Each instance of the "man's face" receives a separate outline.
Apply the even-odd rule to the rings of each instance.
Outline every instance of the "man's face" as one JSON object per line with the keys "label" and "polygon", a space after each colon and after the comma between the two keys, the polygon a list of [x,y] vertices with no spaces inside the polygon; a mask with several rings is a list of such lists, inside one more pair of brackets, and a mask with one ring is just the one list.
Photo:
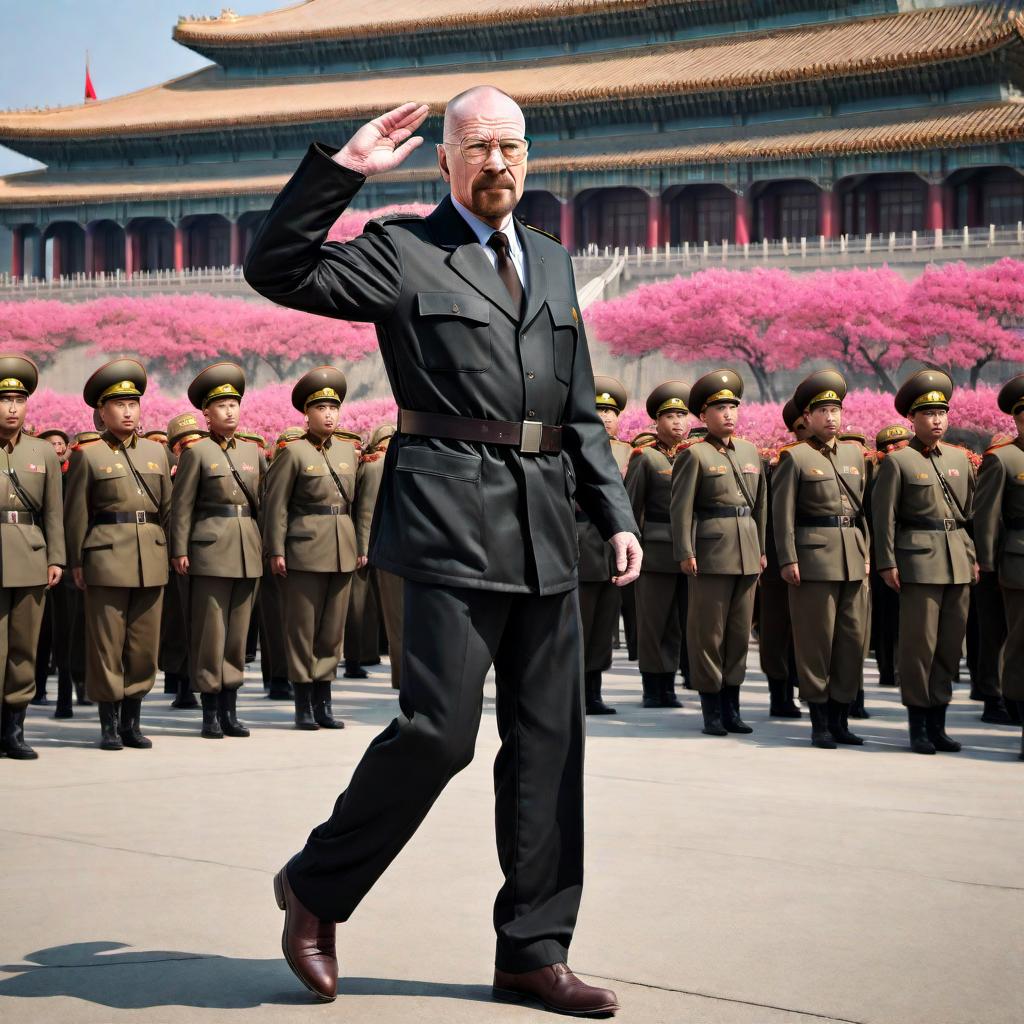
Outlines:
{"label": "man's face", "polygon": [[135,432],[139,422],[140,412],[140,404],[137,398],[115,398],[105,401],[99,408],[100,417],[105,427],[119,437],[123,438]]}
{"label": "man's face", "polygon": [[597,408],[597,414],[602,421],[609,436],[617,438],[618,432],[619,413],[616,410],[608,408]]}
{"label": "man's face", "polygon": [[686,436],[688,414],[676,411],[670,411],[659,414],[657,421],[657,430],[659,437],[664,441],[681,441]]}
{"label": "man's face", "polygon": [[841,429],[842,421],[842,411],[841,406],[835,403],[828,403],[818,406],[806,414],[804,418],[811,433],[821,441],[828,442],[835,438]]}
{"label": "man's face", "polygon": [[21,430],[24,424],[27,408],[27,396],[12,392],[6,392],[0,395],[0,427],[5,435],[11,437]]}
{"label": "man's face", "polygon": [[484,91],[458,104],[457,109],[446,113],[444,142],[437,147],[439,165],[445,181],[449,182],[453,197],[484,221],[497,227],[510,215],[522,196],[527,169],[527,161],[509,164],[503,156],[501,143],[508,147],[525,142],[525,122],[522,112],[514,101],[500,93]]}
{"label": "man's face", "polygon": [[240,406],[237,398],[223,398],[211,402],[205,407],[204,412],[209,430],[222,437],[228,438],[233,435],[239,425]]}
{"label": "man's face", "polygon": [[339,407],[336,403],[324,401],[312,404],[306,410],[309,431],[318,437],[325,438],[331,435],[337,426],[339,415]]}
{"label": "man's face", "polygon": [[699,417],[707,427],[709,432],[719,438],[729,438],[735,433],[738,416],[738,408],[735,404],[722,402],[709,405]]}
{"label": "man's face", "polygon": [[58,435],[48,435],[46,439],[51,445],[59,459],[63,459],[67,450],[67,445],[62,437]]}
{"label": "man's face", "polygon": [[929,447],[941,440],[945,433],[948,426],[948,410],[934,408],[932,409],[921,409],[912,414],[911,421],[916,436],[921,443]]}

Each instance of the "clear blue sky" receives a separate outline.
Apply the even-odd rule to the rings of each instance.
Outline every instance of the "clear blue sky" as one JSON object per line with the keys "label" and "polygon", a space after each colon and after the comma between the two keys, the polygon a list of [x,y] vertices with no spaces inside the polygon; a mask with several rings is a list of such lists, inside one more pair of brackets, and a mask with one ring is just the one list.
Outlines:
{"label": "clear blue sky", "polygon": [[[85,53],[90,52],[92,80],[100,99],[131,91],[186,73],[209,62],[204,58],[172,41],[171,33],[179,15],[215,15],[226,5],[242,15],[292,5],[296,0],[0,0],[0,23],[5,27],[0,48],[0,109],[64,105],[83,101]],[[0,146],[0,175],[30,169],[38,165]]]}

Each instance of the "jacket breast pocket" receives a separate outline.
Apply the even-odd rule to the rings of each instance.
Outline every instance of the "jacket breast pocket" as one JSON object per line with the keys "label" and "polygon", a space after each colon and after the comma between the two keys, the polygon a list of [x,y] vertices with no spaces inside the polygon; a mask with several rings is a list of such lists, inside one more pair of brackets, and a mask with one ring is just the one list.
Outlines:
{"label": "jacket breast pocket", "polygon": [[490,304],[481,297],[457,292],[419,292],[416,298],[418,318],[415,332],[422,365],[430,372],[483,372],[489,369],[491,361]]}
{"label": "jacket breast pocket", "polygon": [[550,315],[552,330],[553,364],[555,376],[564,383],[568,384],[571,380],[573,364],[578,336],[578,313],[571,302],[562,300],[548,300],[546,304]]}

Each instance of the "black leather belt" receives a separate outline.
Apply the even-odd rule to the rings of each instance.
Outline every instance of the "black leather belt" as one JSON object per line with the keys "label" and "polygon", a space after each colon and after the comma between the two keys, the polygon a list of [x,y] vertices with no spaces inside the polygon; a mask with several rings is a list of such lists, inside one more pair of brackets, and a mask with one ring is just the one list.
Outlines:
{"label": "black leather belt", "polygon": [[5,523],[23,525],[33,525],[42,526],[40,518],[30,511],[6,510],[0,513],[0,522]]}
{"label": "black leather belt", "polygon": [[293,506],[293,513],[299,515],[340,515],[347,514],[348,510],[348,505],[343,503],[342,504],[326,505],[299,505]]}
{"label": "black leather belt", "polygon": [[966,525],[953,518],[914,517],[899,520],[900,525],[907,528],[920,530],[946,532],[955,532]]}
{"label": "black leather belt", "polygon": [[201,506],[198,510],[198,518],[220,517],[229,518],[242,518],[247,517],[251,518],[252,513],[251,508],[247,505],[229,504],[207,505]]}
{"label": "black leather belt", "polygon": [[731,518],[739,518],[748,517],[752,514],[749,506],[721,506],[719,507],[713,507],[697,509],[696,511],[698,519]]}
{"label": "black leather belt", "polygon": [[142,511],[135,512],[102,512],[94,514],[91,521],[93,525],[126,524],[130,523],[139,524],[154,524],[159,525],[160,521],[158,514]]}
{"label": "black leather belt", "polygon": [[1011,530],[1024,530],[1024,517],[1005,517],[1004,522],[1005,528]]}
{"label": "black leather belt", "polygon": [[645,522],[656,523],[671,523],[671,516],[657,513],[645,513],[644,518]]}
{"label": "black leather belt", "polygon": [[855,528],[859,526],[860,517],[856,515],[839,515],[821,516],[799,515],[796,518],[796,526],[800,527]]}
{"label": "black leather belt", "polygon": [[517,422],[474,418],[442,414],[426,413],[400,409],[398,415],[398,430],[402,433],[448,440],[501,445],[515,447],[523,454],[557,455],[562,451],[562,428],[531,420]]}

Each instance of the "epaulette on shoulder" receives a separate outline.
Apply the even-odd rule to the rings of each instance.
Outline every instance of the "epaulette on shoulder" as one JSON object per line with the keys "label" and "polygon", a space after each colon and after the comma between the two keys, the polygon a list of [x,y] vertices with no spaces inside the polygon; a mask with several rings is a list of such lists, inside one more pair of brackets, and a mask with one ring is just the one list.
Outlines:
{"label": "epaulette on shoulder", "polygon": [[561,245],[561,240],[558,236],[523,221],[519,221],[521,226],[548,238]]}
{"label": "epaulette on shoulder", "polygon": [[651,446],[655,443],[653,442],[646,442],[633,448],[630,454],[630,460],[632,460],[638,456],[642,455],[646,448]]}
{"label": "epaulette on shoulder", "polygon": [[795,441],[780,447],[777,454],[779,456],[807,443],[806,441],[801,440],[799,441]]}
{"label": "epaulette on shoulder", "polygon": [[986,449],[985,454],[990,454],[1000,449],[1013,444],[1011,438],[991,445]]}
{"label": "epaulette on shoulder", "polygon": [[702,437],[698,438],[687,438],[677,443],[672,452],[673,456],[677,455],[682,452],[699,443],[706,443],[706,437]]}
{"label": "epaulette on shoulder", "polygon": [[385,453],[377,451],[379,452],[372,452],[361,455],[360,460],[361,463],[372,463],[377,461],[383,457]]}
{"label": "epaulette on shoulder", "polygon": [[409,213],[396,212],[392,214],[388,214],[368,220],[364,226],[364,230],[381,234],[385,233],[385,229],[388,225],[406,222],[422,222],[425,218],[421,215]]}

